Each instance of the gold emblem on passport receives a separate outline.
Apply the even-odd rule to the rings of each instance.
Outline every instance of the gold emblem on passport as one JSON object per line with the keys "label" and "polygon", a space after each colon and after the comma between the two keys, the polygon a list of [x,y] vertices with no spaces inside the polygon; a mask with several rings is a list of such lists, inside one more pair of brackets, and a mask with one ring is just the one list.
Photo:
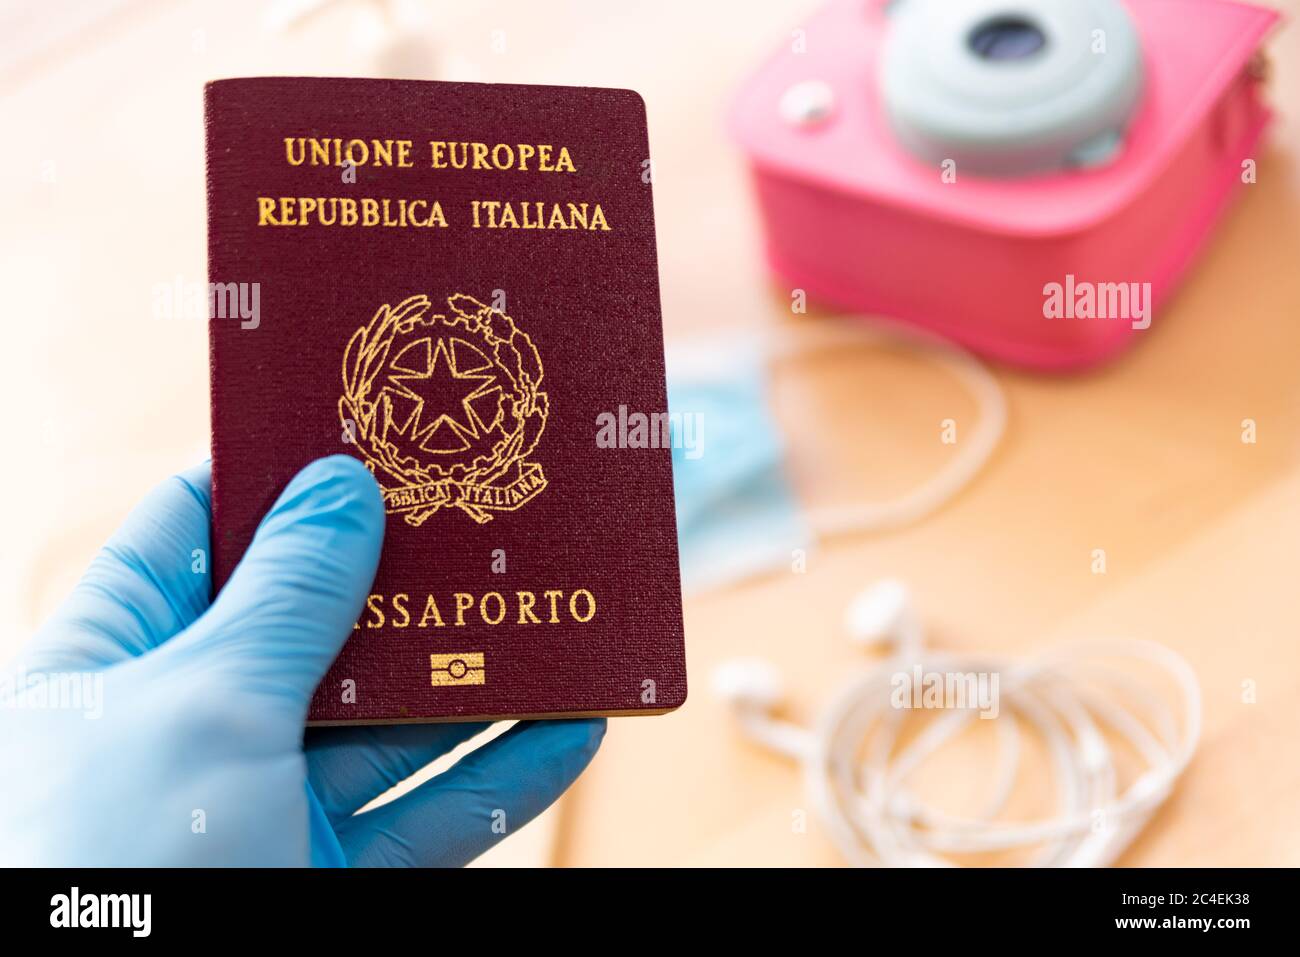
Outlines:
{"label": "gold emblem on passport", "polygon": [[442,508],[457,508],[479,523],[489,522],[495,513],[517,510],[545,490],[547,482],[540,464],[528,461],[547,423],[548,395],[540,390],[544,371],[536,347],[510,316],[461,293],[447,299],[448,314],[433,314],[428,296],[411,296],[394,306],[382,305],[368,324],[355,331],[345,350],[339,414],[348,439],[353,440],[382,487],[386,512],[403,515],[407,523],[417,527]]}
{"label": "gold emblem on passport", "polygon": [[432,686],[471,685],[485,685],[485,673],[484,654],[480,652],[467,653],[431,654],[432,678]]}

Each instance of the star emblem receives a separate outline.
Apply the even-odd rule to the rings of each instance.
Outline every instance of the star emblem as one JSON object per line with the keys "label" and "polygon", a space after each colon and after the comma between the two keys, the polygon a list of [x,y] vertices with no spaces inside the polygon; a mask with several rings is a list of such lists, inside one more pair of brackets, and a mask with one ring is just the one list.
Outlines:
{"label": "star emblem", "polygon": [[503,395],[490,361],[472,343],[447,335],[440,337],[426,337],[407,344],[390,363],[388,380],[380,394],[387,403],[386,430],[401,435],[424,451],[436,454],[462,452],[499,427],[502,416],[501,404]]}

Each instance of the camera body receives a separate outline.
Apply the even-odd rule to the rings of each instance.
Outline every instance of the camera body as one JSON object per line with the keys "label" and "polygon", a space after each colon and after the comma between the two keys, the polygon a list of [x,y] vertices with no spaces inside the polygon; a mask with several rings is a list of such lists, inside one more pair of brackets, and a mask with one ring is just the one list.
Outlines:
{"label": "camera body", "polygon": [[992,358],[1044,371],[1093,365],[1130,345],[1169,296],[1240,185],[1252,180],[1257,145],[1270,116],[1261,96],[1260,44],[1279,17],[1274,11],[1220,0],[836,0],[817,14],[745,84],[731,111],[731,129],[750,161],[764,223],[768,261],[783,281],[828,304],[922,326]]}

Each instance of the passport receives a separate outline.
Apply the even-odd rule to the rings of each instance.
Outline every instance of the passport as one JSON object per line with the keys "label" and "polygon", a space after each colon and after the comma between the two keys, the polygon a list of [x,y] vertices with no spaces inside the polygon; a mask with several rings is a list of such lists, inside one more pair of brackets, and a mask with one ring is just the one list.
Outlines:
{"label": "passport", "polygon": [[686,699],[686,677],[646,113],[641,97],[628,90],[332,78],[249,78],[214,81],[205,90],[207,166],[214,588],[220,589],[249,545],[260,520],[295,473],[317,457],[343,452],[365,463],[382,489],[387,528],[377,576],[350,638],[313,697],[309,724],[349,724],[664,713]]}

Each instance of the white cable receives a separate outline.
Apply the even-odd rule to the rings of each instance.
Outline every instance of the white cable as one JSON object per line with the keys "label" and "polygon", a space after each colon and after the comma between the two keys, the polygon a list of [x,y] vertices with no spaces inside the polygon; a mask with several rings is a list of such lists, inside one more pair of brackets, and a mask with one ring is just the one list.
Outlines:
{"label": "white cable", "polygon": [[[897,612],[890,636],[896,646],[891,657],[836,695],[811,731],[770,717],[778,696],[775,672],[761,661],[732,662],[720,669],[720,691],[734,704],[746,735],[801,762],[812,802],[845,858],[856,865],[952,866],[946,855],[1037,848],[1030,863],[1037,866],[1105,866],[1115,861],[1170,793],[1193,755],[1200,735],[1201,695],[1196,676],[1184,658],[1162,645],[1144,641],[1093,641],[1060,649],[1031,660],[948,654],[926,649],[895,582],[868,594],[877,607],[857,616],[860,631],[870,638],[882,599]],[[980,813],[961,819],[924,804],[907,786],[911,774],[976,720],[989,701],[948,709],[916,736],[900,737],[909,712],[890,700],[897,674],[913,674],[917,665],[923,674],[997,674],[998,759],[991,776],[993,797]],[[1022,740],[1028,731],[1046,748],[1056,784],[1056,815],[1029,823],[996,820],[1011,798],[1023,759]],[[1172,708],[1159,692],[1101,663],[1122,660],[1154,665],[1168,674],[1179,688],[1180,708]],[[1124,742],[1144,768],[1122,790],[1113,742]]]}
{"label": "white cable", "polygon": [[1007,409],[1005,397],[995,377],[980,361],[946,339],[881,319],[855,319],[829,319],[780,327],[767,333],[776,354],[788,356],[879,342],[904,346],[930,358],[960,381],[975,400],[978,410],[976,427],[959,443],[957,453],[940,471],[905,494],[886,502],[810,508],[807,515],[815,530],[827,536],[893,529],[909,525],[933,513],[970,483],[988,461],[1006,429]]}

